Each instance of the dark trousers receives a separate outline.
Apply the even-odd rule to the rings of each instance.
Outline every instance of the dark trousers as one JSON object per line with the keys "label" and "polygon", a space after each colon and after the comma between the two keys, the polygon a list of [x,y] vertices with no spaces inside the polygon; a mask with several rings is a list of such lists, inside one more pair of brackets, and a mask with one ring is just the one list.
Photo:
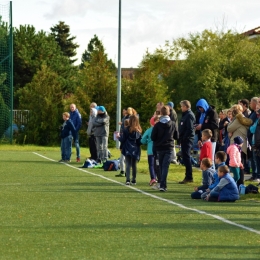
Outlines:
{"label": "dark trousers", "polygon": [[191,155],[192,142],[182,142],[181,144],[181,148],[183,159],[183,163],[186,169],[185,175],[185,179],[189,180],[193,180],[192,172]]}
{"label": "dark trousers", "polygon": [[157,153],[159,160],[159,165],[161,174],[160,187],[166,189],[167,187],[167,178],[168,174],[169,166],[171,162],[173,154],[173,150],[166,150],[164,151],[157,151]]}
{"label": "dark trousers", "polygon": [[128,155],[126,157],[125,155],[126,169],[126,181],[130,181],[130,171],[132,167],[132,181],[134,182],[136,181],[137,167],[137,160],[134,158]]}
{"label": "dark trousers", "polygon": [[148,161],[150,176],[151,180],[156,178],[154,167],[155,160],[154,159],[154,155],[148,155]]}
{"label": "dark trousers", "polygon": [[[244,184],[244,170],[242,169],[240,169],[240,177],[237,181],[237,185],[238,187],[242,184]],[[241,152],[241,161],[243,165],[245,165],[246,159],[246,154],[243,152]]]}
{"label": "dark trousers", "polygon": [[154,171],[157,178],[157,182],[160,183],[161,179],[161,176],[159,164],[159,159],[157,154],[157,152],[155,156],[154,154]]}
{"label": "dark trousers", "polygon": [[98,157],[97,156],[96,140],[94,135],[91,135],[89,138],[89,148],[91,156],[91,159],[96,160],[97,160]]}

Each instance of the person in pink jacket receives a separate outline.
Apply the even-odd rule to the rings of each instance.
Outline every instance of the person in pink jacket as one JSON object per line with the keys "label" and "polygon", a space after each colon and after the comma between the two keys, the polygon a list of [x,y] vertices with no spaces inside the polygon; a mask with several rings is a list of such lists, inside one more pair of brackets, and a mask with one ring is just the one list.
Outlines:
{"label": "person in pink jacket", "polygon": [[244,167],[241,161],[241,149],[243,145],[243,138],[239,136],[238,136],[234,138],[234,143],[229,146],[227,150],[227,154],[228,154],[230,159],[229,162],[229,166],[230,170],[233,174],[233,177],[236,183],[240,178],[240,169],[243,169]]}

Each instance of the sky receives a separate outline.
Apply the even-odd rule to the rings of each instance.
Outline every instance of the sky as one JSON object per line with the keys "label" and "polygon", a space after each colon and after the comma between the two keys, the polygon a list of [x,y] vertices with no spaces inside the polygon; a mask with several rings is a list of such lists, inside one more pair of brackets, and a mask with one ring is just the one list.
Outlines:
{"label": "sky", "polygon": [[[259,17],[260,4],[260,0],[121,0],[122,6],[122,39],[121,64],[122,68],[138,67],[146,51],[153,52],[156,48],[164,45],[165,41],[171,41],[180,37],[187,37],[189,33],[194,33],[201,32],[205,29],[215,29],[220,28],[231,29],[239,32],[243,32],[260,26],[260,15]],[[118,58],[118,18],[119,0],[12,0],[13,12],[13,26],[18,27],[26,24],[33,25],[37,31],[42,30],[49,32],[51,27],[56,25],[61,21],[70,26],[70,31],[72,36],[76,36],[76,41],[80,46],[77,50],[77,55],[78,61],[75,63],[80,63],[82,54],[87,48],[88,43],[95,34],[102,40],[109,58],[117,64]],[[0,0],[0,5],[8,3]]]}

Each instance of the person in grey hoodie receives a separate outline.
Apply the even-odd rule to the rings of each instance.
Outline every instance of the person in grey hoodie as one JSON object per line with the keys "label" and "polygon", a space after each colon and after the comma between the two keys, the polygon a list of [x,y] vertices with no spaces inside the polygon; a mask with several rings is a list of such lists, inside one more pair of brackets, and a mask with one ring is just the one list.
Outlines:
{"label": "person in grey hoodie", "polygon": [[176,128],[175,122],[172,121],[169,116],[170,115],[170,111],[168,106],[163,106],[161,109],[161,115],[160,120],[154,127],[152,131],[151,138],[159,160],[159,165],[161,174],[160,187],[160,191],[165,192],[167,189],[167,177],[170,163],[171,163],[174,145],[174,139],[178,140],[178,132]]}
{"label": "person in grey hoodie", "polygon": [[94,135],[94,129],[93,122],[95,119],[97,115],[97,111],[96,108],[92,108],[94,107],[90,108],[90,115],[88,124],[87,133],[88,137],[89,135],[89,145],[90,155],[91,155],[90,159],[92,159],[96,161],[98,157],[97,154],[96,139]]}
{"label": "person in grey hoodie", "polygon": [[97,150],[98,158],[98,162],[103,162],[107,160],[108,156],[108,146],[109,126],[109,122],[110,118],[108,115],[104,106],[100,106],[96,107],[97,111],[97,115],[93,121],[94,133],[94,135],[96,139]]}

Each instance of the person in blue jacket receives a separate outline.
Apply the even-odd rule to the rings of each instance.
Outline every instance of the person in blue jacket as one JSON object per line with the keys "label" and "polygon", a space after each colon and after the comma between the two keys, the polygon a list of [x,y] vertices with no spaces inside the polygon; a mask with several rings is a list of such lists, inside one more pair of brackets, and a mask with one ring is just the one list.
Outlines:
{"label": "person in blue jacket", "polygon": [[66,162],[66,163],[70,162],[71,153],[72,139],[73,137],[75,141],[76,139],[76,130],[71,120],[70,119],[70,115],[67,111],[62,114],[64,122],[61,129],[61,160],[58,162]]}
{"label": "person in blue jacket", "polygon": [[234,180],[230,174],[229,173],[229,169],[226,165],[224,166],[220,166],[218,169],[218,176],[220,181],[219,182],[217,186],[209,193],[205,199],[205,200],[209,201],[218,202],[234,202],[239,199],[239,194],[236,182]]}
{"label": "person in blue jacket", "polygon": [[79,162],[80,162],[80,154],[79,137],[79,131],[82,124],[81,114],[80,113],[76,107],[76,105],[75,104],[71,104],[70,107],[70,119],[72,122],[76,130],[76,139],[75,137],[74,142],[76,149],[76,161]]}
{"label": "person in blue jacket", "polygon": [[150,123],[151,127],[145,131],[144,135],[142,136],[141,143],[143,144],[147,144],[147,151],[148,161],[150,176],[150,180],[149,185],[151,186],[155,184],[156,184],[157,180],[156,181],[155,164],[155,157],[153,151],[153,142],[151,138],[151,134],[154,126],[159,120],[159,117],[156,115],[150,119]]}

